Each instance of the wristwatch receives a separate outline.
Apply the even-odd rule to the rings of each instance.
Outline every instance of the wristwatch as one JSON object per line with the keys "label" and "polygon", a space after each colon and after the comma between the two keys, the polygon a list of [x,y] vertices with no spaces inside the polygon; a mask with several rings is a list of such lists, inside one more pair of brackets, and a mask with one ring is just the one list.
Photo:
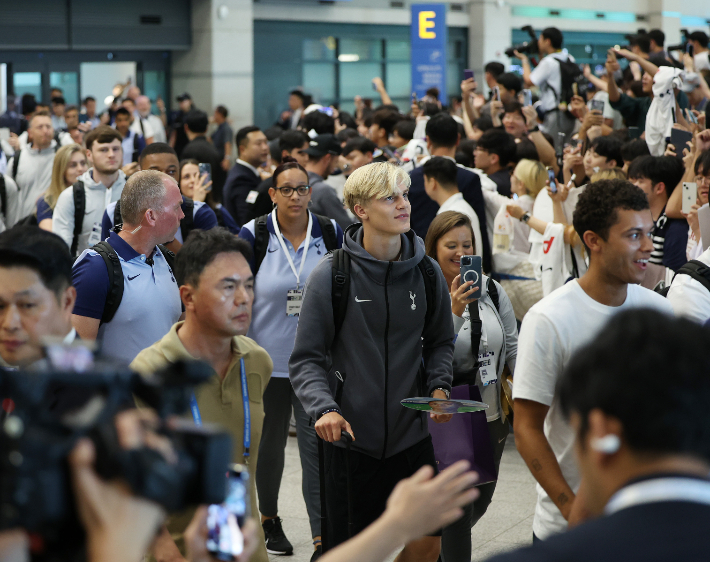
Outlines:
{"label": "wristwatch", "polygon": [[522,222],[527,224],[529,220],[531,217],[530,213],[526,212],[518,219]]}
{"label": "wristwatch", "polygon": [[446,396],[447,401],[450,397],[450,391],[446,389],[441,387],[436,387],[438,388],[433,389],[431,393],[433,396],[433,392],[437,390],[439,390],[443,391]]}
{"label": "wristwatch", "polygon": [[540,130],[538,125],[537,125],[533,128],[528,130],[528,133],[538,132]]}

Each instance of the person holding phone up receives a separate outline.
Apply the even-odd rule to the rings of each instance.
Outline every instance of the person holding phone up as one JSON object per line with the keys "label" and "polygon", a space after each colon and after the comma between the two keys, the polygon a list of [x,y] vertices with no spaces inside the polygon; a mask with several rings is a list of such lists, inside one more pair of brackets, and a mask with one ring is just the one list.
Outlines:
{"label": "person holding phone up", "polygon": [[[447,211],[438,215],[431,223],[426,236],[425,245],[427,255],[438,262],[450,291],[455,338],[453,365],[453,386],[464,384],[477,384],[484,403],[489,405],[486,414],[496,469],[499,467],[510,425],[501,405],[501,386],[505,384],[503,372],[507,365],[512,373],[516,363],[518,333],[515,315],[510,299],[499,283],[482,274],[479,266],[480,288],[472,281],[461,282],[460,270],[463,256],[476,257],[471,221],[466,215],[453,211]],[[478,499],[464,507],[464,516],[443,529],[441,554],[443,562],[467,562],[471,560],[471,529],[484,514],[489,506],[496,487],[496,481],[478,487],[480,494]],[[471,330],[471,318],[480,320],[480,338],[474,355],[472,346],[477,334]]]}

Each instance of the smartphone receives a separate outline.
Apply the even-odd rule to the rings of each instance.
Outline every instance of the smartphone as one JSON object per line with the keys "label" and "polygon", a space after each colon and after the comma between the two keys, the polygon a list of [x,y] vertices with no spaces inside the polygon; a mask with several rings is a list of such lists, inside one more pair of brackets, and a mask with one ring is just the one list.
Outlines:
{"label": "smartphone", "polygon": [[578,88],[578,84],[577,82],[573,82],[572,85],[573,94],[574,96],[578,96],[579,94]]}
{"label": "smartphone", "polygon": [[500,90],[498,86],[496,84],[493,89],[493,98],[498,101],[500,101]]}
{"label": "smartphone", "polygon": [[698,121],[692,110],[686,107],[685,111],[689,122],[694,124],[698,124]]}
{"label": "smartphone", "polygon": [[219,560],[232,561],[244,551],[244,539],[241,529],[249,515],[250,510],[249,485],[249,474],[246,466],[234,464],[231,465],[227,474],[227,494],[224,503],[208,506],[207,523],[208,531],[206,545],[208,551]]}
{"label": "smartphone", "polygon": [[548,177],[551,190],[553,193],[557,193],[558,189],[557,188],[556,178],[554,170],[550,168],[548,168]]}
{"label": "smartphone", "polygon": [[372,88],[376,93],[378,90],[376,83],[373,80],[371,83],[372,87]]}
{"label": "smartphone", "polygon": [[692,133],[681,129],[673,128],[672,130],[671,128],[670,143],[674,145],[676,156],[678,159],[682,160],[683,156],[683,149],[687,148],[687,142],[691,141],[693,137]]}
{"label": "smartphone", "polygon": [[8,141],[10,137],[10,129],[6,127],[2,127],[1,129],[0,127],[0,141]]}
{"label": "smartphone", "polygon": [[[207,175],[207,182],[212,181],[211,169],[211,165],[208,163],[199,163],[198,166],[200,176]],[[208,192],[212,190],[212,186],[210,186],[206,189]]]}
{"label": "smartphone", "polygon": [[692,210],[692,206],[696,203],[697,197],[697,183],[693,182],[683,182],[682,201],[682,212],[687,214]]}
{"label": "smartphone", "polygon": [[474,72],[470,69],[465,69],[464,72],[464,80],[473,79],[474,77]]}
{"label": "smartphone", "polygon": [[523,94],[523,105],[526,106],[531,106],[532,104],[532,93],[530,89],[524,89],[522,90]]}
{"label": "smartphone", "polygon": [[79,123],[84,123],[89,121],[89,117],[88,116],[86,113],[81,113],[79,116]]}
{"label": "smartphone", "polygon": [[403,164],[403,163],[394,151],[393,151],[389,148],[385,146],[380,150],[386,155],[388,159],[391,159],[395,160],[396,164],[400,166]]}
{"label": "smartphone", "polygon": [[460,264],[461,284],[470,281],[474,283],[470,288],[478,287],[479,291],[474,293],[476,299],[480,298],[480,289],[482,285],[482,257],[473,255],[471,256],[462,256],[460,260]]}
{"label": "smartphone", "polygon": [[686,45],[686,53],[690,55],[690,56],[694,56],[694,49],[692,44],[688,43]]}
{"label": "smartphone", "polygon": [[605,104],[603,100],[591,100],[591,110],[596,111],[598,111],[603,114],[605,106]]}

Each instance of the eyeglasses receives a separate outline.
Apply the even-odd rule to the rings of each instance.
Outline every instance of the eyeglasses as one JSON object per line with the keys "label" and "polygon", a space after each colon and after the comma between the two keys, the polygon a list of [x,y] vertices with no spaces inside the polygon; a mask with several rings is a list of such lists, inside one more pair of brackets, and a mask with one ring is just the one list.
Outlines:
{"label": "eyeglasses", "polygon": [[307,185],[303,186],[299,186],[295,188],[290,186],[280,187],[274,188],[279,190],[284,197],[291,197],[295,190],[298,194],[298,195],[303,196],[307,195],[310,191],[310,186]]}
{"label": "eyeglasses", "polygon": [[703,176],[699,175],[694,178],[694,182],[698,184],[710,184],[710,176]]}

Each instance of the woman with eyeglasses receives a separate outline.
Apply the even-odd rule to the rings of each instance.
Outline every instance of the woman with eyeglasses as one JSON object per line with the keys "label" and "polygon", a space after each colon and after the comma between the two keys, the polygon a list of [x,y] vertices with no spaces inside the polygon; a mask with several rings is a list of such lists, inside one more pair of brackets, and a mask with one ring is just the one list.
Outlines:
{"label": "woman with eyeglasses", "polygon": [[288,361],[293,349],[305,282],[311,272],[330,249],[341,248],[344,233],[334,220],[313,214],[309,210],[311,191],[306,170],[293,158],[285,157],[273,175],[273,187],[268,190],[274,207],[272,212],[249,222],[243,226],[239,236],[251,243],[255,253],[251,264],[255,279],[252,321],[248,335],[267,350],[274,363],[272,377],[264,393],[264,407],[265,415],[259,452],[260,463],[255,474],[261,517],[266,539],[267,551],[273,554],[289,555],[294,548],[284,535],[278,515],[278,500],[292,409],[296,418],[297,437],[303,472],[303,493],[310,521],[316,559],[320,552],[320,506],[317,437],[308,415],[294,393],[289,379]]}

